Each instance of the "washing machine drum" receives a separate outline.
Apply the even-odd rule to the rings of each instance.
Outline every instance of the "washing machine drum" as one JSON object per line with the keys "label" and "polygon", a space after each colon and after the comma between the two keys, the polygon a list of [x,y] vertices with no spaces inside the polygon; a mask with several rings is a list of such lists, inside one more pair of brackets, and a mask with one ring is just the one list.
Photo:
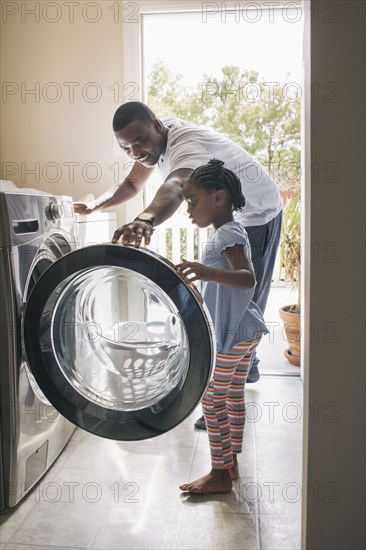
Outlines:
{"label": "washing machine drum", "polygon": [[60,413],[82,429],[107,438],[121,440],[137,440],[153,437],[172,429],[189,415],[198,404],[209,382],[215,358],[215,347],[211,320],[200,296],[194,288],[186,284],[168,261],[149,251],[115,245],[97,245],[77,250],[64,256],[49,267],[35,285],[27,303],[24,319],[24,340],[28,364],[41,390]]}

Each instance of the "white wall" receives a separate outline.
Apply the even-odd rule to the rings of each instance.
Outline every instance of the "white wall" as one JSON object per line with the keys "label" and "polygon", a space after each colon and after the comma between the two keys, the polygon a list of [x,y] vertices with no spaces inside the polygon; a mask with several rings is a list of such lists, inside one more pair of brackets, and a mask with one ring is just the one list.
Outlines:
{"label": "white wall", "polygon": [[365,521],[366,513],[365,490],[365,436],[366,432],[365,387],[365,286],[365,178],[366,125],[365,116],[365,24],[366,6],[364,2],[342,0],[330,3],[312,2],[310,16],[310,74],[312,90],[308,121],[310,132],[306,154],[307,167],[306,188],[308,210],[306,214],[310,236],[305,251],[309,278],[305,300],[306,315],[305,396],[309,406],[305,424],[304,441],[304,485],[303,549],[366,549]]}
{"label": "white wall", "polygon": [[[122,18],[124,14],[111,9],[113,2],[24,2],[6,1],[2,3],[1,32],[1,77],[2,81],[1,126],[1,179],[12,179],[19,187],[35,187],[46,191],[71,195],[76,199],[90,192],[97,196],[113,184],[118,174],[112,167],[117,161],[122,167],[121,158],[114,156],[112,118],[116,108],[125,100],[122,85]],[[124,207],[118,207],[119,217],[123,217]],[[26,91],[36,90],[35,95]],[[69,163],[77,163],[73,169]]]}

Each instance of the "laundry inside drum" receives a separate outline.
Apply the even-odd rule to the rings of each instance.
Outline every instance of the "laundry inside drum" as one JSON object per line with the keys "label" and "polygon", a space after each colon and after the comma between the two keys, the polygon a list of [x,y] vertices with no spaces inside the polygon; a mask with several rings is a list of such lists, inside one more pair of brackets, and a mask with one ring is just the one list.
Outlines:
{"label": "laundry inside drum", "polygon": [[72,386],[88,400],[109,409],[135,411],[156,405],[172,392],[180,389],[186,377],[189,363],[189,350],[187,333],[181,317],[174,303],[161,288],[143,275],[122,267],[105,266],[81,271],[72,277],[62,289],[54,307],[52,323],[52,338],[53,352],[63,374]]}

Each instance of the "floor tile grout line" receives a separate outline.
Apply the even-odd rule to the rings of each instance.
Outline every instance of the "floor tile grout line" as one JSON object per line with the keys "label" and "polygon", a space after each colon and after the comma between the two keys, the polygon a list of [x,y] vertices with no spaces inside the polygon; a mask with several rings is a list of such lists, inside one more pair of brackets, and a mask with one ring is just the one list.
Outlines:
{"label": "floor tile grout line", "polygon": [[[257,485],[258,487],[258,478],[257,455],[257,443],[256,445],[257,432],[255,423],[254,422],[253,429],[253,439],[254,461],[254,470],[255,468],[254,477]],[[255,505],[257,506],[255,514],[256,530],[257,546],[258,550],[262,549],[261,548],[261,540],[260,525],[259,502]]]}
{"label": "floor tile grout line", "polygon": [[[184,510],[183,504],[182,503],[181,508],[179,515],[178,526],[177,528],[175,537],[174,546],[172,550],[176,550],[178,542],[183,514]],[[195,443],[188,470],[188,479],[190,479],[192,468],[193,462],[195,457],[198,444],[199,433],[195,433]]]}
{"label": "floor tile grout line", "polygon": [[107,506],[105,512],[103,519],[92,541],[90,546],[89,546],[88,550],[93,550],[93,546],[96,539],[102,527],[108,513],[110,508],[110,506]]}

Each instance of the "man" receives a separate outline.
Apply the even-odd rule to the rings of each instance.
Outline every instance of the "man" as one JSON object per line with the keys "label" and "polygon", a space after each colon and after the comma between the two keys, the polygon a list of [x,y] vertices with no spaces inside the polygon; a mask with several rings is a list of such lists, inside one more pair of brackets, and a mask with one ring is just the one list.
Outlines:
{"label": "man", "polygon": [[[147,105],[135,101],[125,103],[117,109],[113,121],[113,130],[120,146],[135,162],[130,172],[123,181],[90,203],[75,203],[75,211],[82,214],[87,214],[97,210],[117,205],[130,199],[141,191],[156,165],[159,169],[164,181],[152,201],[138,217],[115,231],[112,242],[116,244],[122,236],[122,245],[128,245],[134,241],[136,247],[140,247],[142,240],[148,246],[155,226],[160,224],[173,215],[183,201],[182,186],[193,170],[215,158],[223,161],[226,167],[237,174],[241,182],[246,204],[242,212],[235,213],[235,217],[245,225],[252,248],[252,257],[257,283],[253,300],[264,313],[270,288],[275,259],[280,237],[282,210],[281,200],[277,184],[263,167],[258,163],[240,146],[223,136],[206,127],[200,127],[179,119],[159,120]],[[259,359],[255,356],[246,382],[256,382],[260,376],[258,369]],[[205,430],[204,419],[200,419],[195,426]]]}

